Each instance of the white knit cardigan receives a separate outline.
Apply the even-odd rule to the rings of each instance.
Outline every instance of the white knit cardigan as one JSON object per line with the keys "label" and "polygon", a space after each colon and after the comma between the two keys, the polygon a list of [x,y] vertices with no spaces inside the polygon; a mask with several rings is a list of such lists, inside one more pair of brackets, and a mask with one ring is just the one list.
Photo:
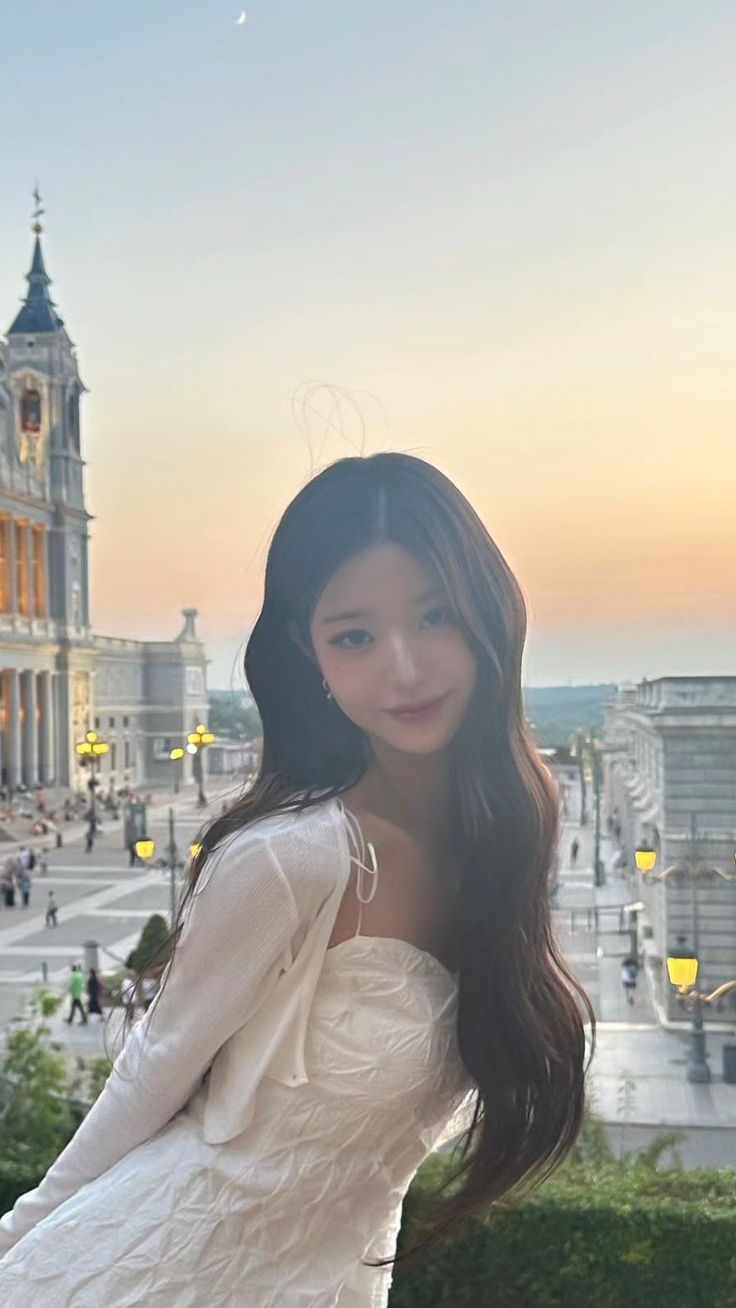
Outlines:
{"label": "white knit cardigan", "polygon": [[203,1132],[208,1143],[222,1143],[244,1131],[253,1115],[255,1089],[265,1074],[293,1087],[308,1080],[303,1054],[309,1011],[340,902],[350,877],[351,854],[348,833],[339,801],[327,801],[300,813],[272,814],[227,837],[207,860],[191,898],[173,959],[165,970],[161,988],[147,1012],[132,1028],[101,1094],[37,1188],[18,1198],[14,1208],[0,1219],[0,1256],[57,1206],[157,1132],[187,1103],[209,1070]]}
{"label": "white knit cardigan", "polygon": [[[203,1125],[206,1142],[220,1144],[243,1132],[253,1117],[255,1091],[265,1075],[293,1087],[308,1081],[304,1058],[305,1036],[314,994],[339,907],[350,877],[353,834],[359,859],[364,855],[359,828],[357,838],[339,797],[299,812],[268,815],[226,838],[206,861],[190,900],[174,956],[163,974],[162,986],[147,1012],[134,1025],[99,1097],[39,1185],[18,1199],[13,1209],[0,1219],[0,1258],[29,1230],[78,1190],[165,1126],[187,1103],[208,1074]],[[429,1153],[469,1127],[474,1099],[472,1087],[446,1125],[423,1132]]]}

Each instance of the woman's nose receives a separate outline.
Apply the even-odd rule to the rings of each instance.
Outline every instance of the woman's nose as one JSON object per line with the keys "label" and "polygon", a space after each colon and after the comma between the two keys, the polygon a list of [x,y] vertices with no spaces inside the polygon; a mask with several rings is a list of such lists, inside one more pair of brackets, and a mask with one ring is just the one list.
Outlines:
{"label": "woman's nose", "polygon": [[411,684],[418,680],[420,672],[417,652],[412,642],[404,636],[397,635],[389,639],[388,646],[388,662],[387,673],[400,684]]}

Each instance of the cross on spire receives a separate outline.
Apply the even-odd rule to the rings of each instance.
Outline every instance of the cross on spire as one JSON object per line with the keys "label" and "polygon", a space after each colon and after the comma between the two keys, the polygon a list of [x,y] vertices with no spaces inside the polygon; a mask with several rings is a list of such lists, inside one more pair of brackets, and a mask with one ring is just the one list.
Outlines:
{"label": "cross on spire", "polygon": [[38,184],[36,181],[32,194],[35,204],[34,210],[32,214],[34,221],[32,229],[37,236],[43,231],[43,227],[39,220],[45,211],[41,206],[41,197]]}

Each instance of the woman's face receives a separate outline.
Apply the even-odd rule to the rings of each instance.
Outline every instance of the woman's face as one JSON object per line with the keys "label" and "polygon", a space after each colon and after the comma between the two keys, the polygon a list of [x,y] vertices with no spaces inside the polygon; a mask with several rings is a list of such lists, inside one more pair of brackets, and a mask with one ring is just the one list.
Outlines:
{"label": "woman's face", "polygon": [[[436,577],[400,545],[384,543],[369,547],[345,562],[332,576],[318,600],[310,625],[311,642],[321,671],[340,710],[369,736],[401,752],[427,755],[448,746],[459,727],[472,694],[476,676],[476,660],[450,608],[446,594]],[[441,698],[441,702],[422,716],[397,716],[394,710],[410,705],[422,705]]]}

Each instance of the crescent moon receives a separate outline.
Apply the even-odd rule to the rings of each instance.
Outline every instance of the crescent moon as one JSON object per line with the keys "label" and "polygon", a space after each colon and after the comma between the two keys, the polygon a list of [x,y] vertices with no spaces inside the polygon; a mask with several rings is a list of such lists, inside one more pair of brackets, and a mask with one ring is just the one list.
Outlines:
{"label": "crescent moon", "polygon": [[240,15],[236,21],[236,25],[241,25],[245,23],[247,19],[247,15],[246,11],[241,11]]}

